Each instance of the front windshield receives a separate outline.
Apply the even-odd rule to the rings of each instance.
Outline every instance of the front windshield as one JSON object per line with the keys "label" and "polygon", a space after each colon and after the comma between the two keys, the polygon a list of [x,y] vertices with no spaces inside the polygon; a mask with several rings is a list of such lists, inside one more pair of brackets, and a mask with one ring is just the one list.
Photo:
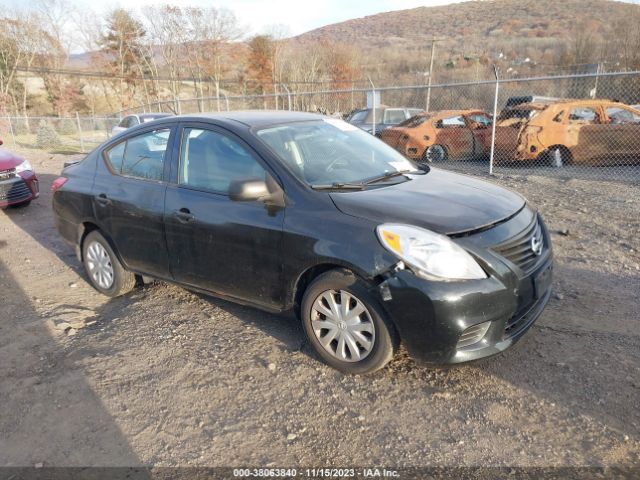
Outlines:
{"label": "front windshield", "polygon": [[392,148],[373,136],[354,126],[340,120],[326,118],[321,120],[286,124],[259,130],[257,136],[273,150],[298,178],[310,185],[329,184],[343,184],[358,183],[390,173],[404,171],[417,171],[416,166]]}

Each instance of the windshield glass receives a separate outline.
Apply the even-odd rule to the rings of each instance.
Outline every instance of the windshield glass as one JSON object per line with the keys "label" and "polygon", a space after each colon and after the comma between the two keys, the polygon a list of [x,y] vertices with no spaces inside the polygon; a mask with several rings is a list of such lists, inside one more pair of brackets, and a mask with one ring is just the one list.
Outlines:
{"label": "windshield glass", "polygon": [[392,148],[373,136],[352,125],[340,120],[326,118],[321,120],[286,124],[259,130],[256,135],[273,150],[298,178],[310,185],[327,184],[359,183],[392,172],[407,171],[418,172],[416,166]]}

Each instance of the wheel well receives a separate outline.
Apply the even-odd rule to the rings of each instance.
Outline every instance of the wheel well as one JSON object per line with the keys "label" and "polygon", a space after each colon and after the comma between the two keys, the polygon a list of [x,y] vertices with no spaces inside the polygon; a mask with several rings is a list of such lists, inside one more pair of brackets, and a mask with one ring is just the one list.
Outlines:
{"label": "wheel well", "polygon": [[296,283],[294,291],[293,306],[295,315],[300,319],[300,311],[302,298],[309,284],[313,282],[317,277],[326,272],[335,269],[343,269],[346,267],[335,264],[321,264],[309,268],[301,274]]}
{"label": "wheel well", "polygon": [[573,163],[573,156],[570,149],[569,148],[565,146],[560,144],[556,144],[549,147],[542,153],[547,153],[549,156],[554,149],[560,149],[566,157],[565,156],[567,163]]}
{"label": "wheel well", "polygon": [[99,227],[93,223],[89,222],[85,222],[81,224],[78,235],[78,258],[81,262],[83,261],[82,254],[83,250],[82,246],[85,239],[88,234],[95,230],[99,230]]}

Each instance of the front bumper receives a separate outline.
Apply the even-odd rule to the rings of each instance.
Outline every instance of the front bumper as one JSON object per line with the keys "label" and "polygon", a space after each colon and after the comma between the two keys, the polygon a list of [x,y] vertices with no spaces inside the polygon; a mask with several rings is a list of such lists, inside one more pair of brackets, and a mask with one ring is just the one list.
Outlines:
{"label": "front bumper", "polygon": [[39,185],[37,177],[35,173],[30,171],[26,171],[5,180],[0,180],[0,207],[4,207],[12,205],[18,205],[33,200],[39,196]]}
{"label": "front bumper", "polygon": [[[530,328],[543,311],[550,297],[553,263],[548,234],[542,223],[547,248],[534,269],[526,275],[495,254],[489,253],[485,258],[491,257],[486,264],[480,257],[482,265],[489,273],[489,278],[459,282],[438,282],[421,279],[409,270],[400,270],[391,275],[378,286],[380,301],[397,327],[402,342],[412,357],[431,364],[452,364],[475,360],[500,353],[518,341]],[[466,346],[458,346],[462,335],[468,328],[485,324],[487,332],[476,342]]]}

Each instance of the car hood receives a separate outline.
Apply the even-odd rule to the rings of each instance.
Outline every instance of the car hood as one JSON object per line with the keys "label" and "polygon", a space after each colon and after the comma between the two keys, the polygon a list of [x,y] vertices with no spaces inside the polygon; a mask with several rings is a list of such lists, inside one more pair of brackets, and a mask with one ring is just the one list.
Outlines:
{"label": "car hood", "polygon": [[14,168],[19,165],[24,161],[24,158],[20,156],[1,148],[0,149],[0,170],[8,170]]}
{"label": "car hood", "polygon": [[381,223],[389,222],[409,224],[422,227],[438,233],[450,235],[480,229],[502,221],[512,216],[524,207],[526,201],[520,195],[490,183],[462,175],[432,168],[428,173],[421,175],[411,175],[412,180],[390,186],[361,191],[339,193],[335,192],[330,195],[337,208],[343,213]]}

